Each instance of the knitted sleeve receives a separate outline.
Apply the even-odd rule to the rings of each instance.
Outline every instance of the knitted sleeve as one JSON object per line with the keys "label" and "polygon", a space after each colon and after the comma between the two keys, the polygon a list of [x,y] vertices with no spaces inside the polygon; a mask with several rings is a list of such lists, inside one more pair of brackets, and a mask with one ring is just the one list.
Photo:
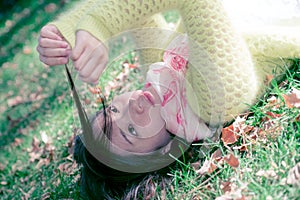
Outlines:
{"label": "knitted sleeve", "polygon": [[89,10],[93,8],[95,3],[100,4],[102,0],[96,0],[98,1],[92,0],[85,0],[75,4],[75,7],[73,7],[68,11],[65,13],[61,15],[54,21],[50,23],[56,26],[67,41],[70,43],[71,47],[75,47],[75,35],[77,28],[78,22],[80,22],[82,18]]}
{"label": "knitted sleeve", "polygon": [[151,18],[155,14],[167,10],[178,7],[178,2],[175,0],[167,0],[161,1],[155,0],[151,1],[137,0],[129,0],[123,1],[108,0],[101,2],[97,2],[94,4],[94,8],[90,12],[86,13],[85,17],[80,21],[78,25],[78,29],[82,29],[89,32],[100,40],[104,43],[112,37],[123,32],[127,31],[140,25],[147,19]]}
{"label": "knitted sleeve", "polygon": [[[180,13],[191,44],[190,50],[189,69],[187,73],[187,77],[190,87],[187,87],[187,95],[189,104],[193,108],[199,108],[195,111],[199,117],[208,122],[215,124],[232,119],[233,116],[247,108],[247,104],[251,104],[255,101],[258,90],[258,82],[249,51],[242,39],[234,30],[226,14],[223,9],[220,1],[216,0],[197,0],[181,1],[169,0],[159,1],[159,0],[147,1],[135,0],[119,1],[108,0],[100,4],[95,4],[93,9],[82,19],[77,28],[87,30],[103,42],[107,41],[111,37],[123,31],[129,30],[135,27],[135,25],[156,13],[171,9],[177,9]],[[192,98],[195,94],[196,98]]]}

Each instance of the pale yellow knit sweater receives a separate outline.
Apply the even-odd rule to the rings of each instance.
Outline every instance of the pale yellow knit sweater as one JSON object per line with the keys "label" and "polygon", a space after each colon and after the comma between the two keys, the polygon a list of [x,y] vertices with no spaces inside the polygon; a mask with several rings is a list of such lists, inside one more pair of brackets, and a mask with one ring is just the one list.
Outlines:
{"label": "pale yellow knit sweater", "polygon": [[[285,34],[271,34],[264,32],[244,33],[243,37],[235,31],[219,0],[109,0],[89,0],[81,2],[69,12],[61,16],[57,21],[53,22],[73,47],[75,43],[75,31],[80,30],[86,30],[106,44],[112,37],[130,30],[138,44],[138,48],[143,48],[142,53],[145,63],[160,61],[159,55],[163,49],[176,34],[169,29],[159,13],[168,10],[175,9],[179,11],[182,19],[175,29],[180,32],[186,32],[189,37],[190,50],[189,64],[187,74],[187,92],[188,102],[200,118],[211,124],[216,124],[233,119],[233,117],[242,112],[255,102],[265,87],[264,82],[266,75],[271,74],[277,64],[273,61],[278,61],[280,57],[287,58],[300,57],[300,36]],[[155,27],[159,29],[148,29],[144,27]],[[282,73],[284,69],[279,69],[277,73]]]}

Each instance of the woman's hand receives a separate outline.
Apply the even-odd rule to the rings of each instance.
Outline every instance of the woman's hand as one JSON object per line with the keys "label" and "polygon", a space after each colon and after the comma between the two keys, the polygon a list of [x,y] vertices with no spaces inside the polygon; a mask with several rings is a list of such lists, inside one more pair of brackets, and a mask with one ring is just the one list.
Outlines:
{"label": "woman's hand", "polygon": [[85,82],[96,84],[103,71],[105,68],[108,61],[108,52],[104,44],[97,39],[89,33],[85,31],[81,30],[76,33],[76,43],[74,48],[72,52],[71,58],[75,67],[78,72],[80,79]]}
{"label": "woman's hand", "polygon": [[57,28],[53,25],[46,25],[41,29],[40,34],[38,41],[37,51],[39,52],[39,57],[42,62],[46,64],[51,66],[56,65],[60,65],[68,63],[69,56],[71,53],[71,48],[67,41],[66,41]]}

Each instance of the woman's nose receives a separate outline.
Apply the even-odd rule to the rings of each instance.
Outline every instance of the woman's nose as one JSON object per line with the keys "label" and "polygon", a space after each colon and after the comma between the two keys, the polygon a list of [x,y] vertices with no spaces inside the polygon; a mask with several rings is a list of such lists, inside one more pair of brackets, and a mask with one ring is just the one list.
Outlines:
{"label": "woman's nose", "polygon": [[142,114],[144,112],[144,108],[142,103],[142,99],[140,95],[135,99],[130,99],[129,102],[129,107],[130,111],[138,114]]}

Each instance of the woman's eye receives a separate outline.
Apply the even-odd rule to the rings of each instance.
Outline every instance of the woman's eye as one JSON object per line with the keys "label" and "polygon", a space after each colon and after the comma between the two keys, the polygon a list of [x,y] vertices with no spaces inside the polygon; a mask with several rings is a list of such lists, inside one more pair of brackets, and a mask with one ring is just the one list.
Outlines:
{"label": "woman's eye", "polygon": [[116,107],[112,106],[110,106],[109,109],[111,112],[118,113],[119,112]]}
{"label": "woman's eye", "polygon": [[131,124],[129,124],[128,129],[129,133],[135,136],[137,136],[137,133],[134,128]]}

